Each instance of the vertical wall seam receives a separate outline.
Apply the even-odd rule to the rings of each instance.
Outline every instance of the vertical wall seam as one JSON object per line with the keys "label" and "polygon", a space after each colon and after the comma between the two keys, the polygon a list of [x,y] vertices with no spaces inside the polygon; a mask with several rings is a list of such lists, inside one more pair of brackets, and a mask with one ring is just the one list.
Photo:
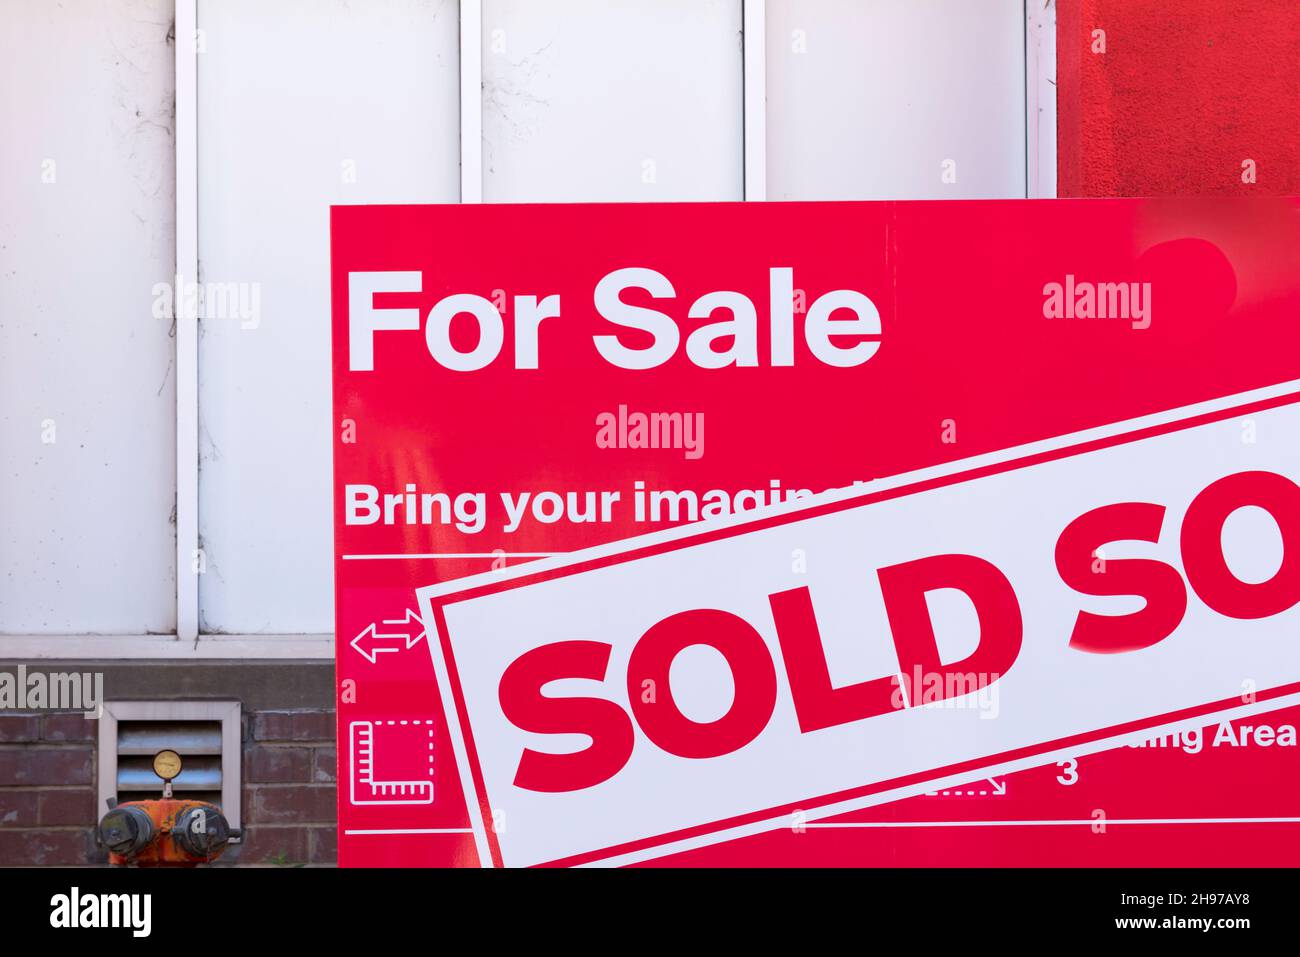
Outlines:
{"label": "vertical wall seam", "polygon": [[460,131],[461,203],[481,203],[483,199],[482,178],[482,0],[460,0]]}
{"label": "vertical wall seam", "polygon": [[742,16],[743,104],[743,196],[746,201],[762,201],[767,199],[766,169],[766,0],[743,0]]}
{"label": "vertical wall seam", "polygon": [[176,623],[178,640],[195,641],[198,635],[198,578],[194,570],[195,553],[198,547],[198,314],[196,297],[185,296],[186,283],[198,281],[198,198],[197,59],[200,47],[197,31],[197,0],[176,0],[174,39],[175,63],[175,242],[176,262],[173,304],[175,325],[176,377]]}

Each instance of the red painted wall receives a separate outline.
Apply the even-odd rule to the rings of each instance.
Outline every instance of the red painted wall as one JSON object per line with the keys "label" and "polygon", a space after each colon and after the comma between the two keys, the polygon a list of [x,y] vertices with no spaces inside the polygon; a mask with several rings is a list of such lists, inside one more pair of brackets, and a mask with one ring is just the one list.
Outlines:
{"label": "red painted wall", "polygon": [[[1300,195],[1300,0],[1058,0],[1058,195],[1088,197],[1231,193],[1262,195]],[[1241,181],[1245,159],[1256,161],[1256,183]],[[1093,30],[1105,30],[1105,53],[1093,52]]]}

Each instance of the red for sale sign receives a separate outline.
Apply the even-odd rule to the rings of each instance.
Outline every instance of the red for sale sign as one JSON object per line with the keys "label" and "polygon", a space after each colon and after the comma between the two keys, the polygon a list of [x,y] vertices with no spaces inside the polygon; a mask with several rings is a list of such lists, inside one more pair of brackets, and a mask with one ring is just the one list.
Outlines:
{"label": "red for sale sign", "polygon": [[1026,202],[337,207],[332,212],[340,861],[346,865],[785,864],[1280,863],[1298,851],[1296,719],[1300,709],[1300,328],[1300,204],[1292,199]]}

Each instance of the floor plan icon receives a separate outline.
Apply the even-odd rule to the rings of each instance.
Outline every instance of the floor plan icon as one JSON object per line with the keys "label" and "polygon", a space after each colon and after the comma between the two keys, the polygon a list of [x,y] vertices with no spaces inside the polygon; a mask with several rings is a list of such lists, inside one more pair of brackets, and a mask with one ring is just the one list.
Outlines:
{"label": "floor plan icon", "polygon": [[434,722],[426,719],[353,720],[349,726],[350,768],[350,792],[352,805],[411,805],[432,804],[434,797]]}

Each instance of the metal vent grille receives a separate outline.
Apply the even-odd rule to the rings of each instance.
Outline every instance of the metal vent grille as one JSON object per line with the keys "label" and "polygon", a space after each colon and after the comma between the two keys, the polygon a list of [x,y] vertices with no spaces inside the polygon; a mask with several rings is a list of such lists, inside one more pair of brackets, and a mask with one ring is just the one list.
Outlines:
{"label": "metal vent grille", "polygon": [[153,757],[165,748],[176,751],[182,758],[182,771],[171,784],[176,797],[207,801],[219,806],[236,834],[240,830],[241,746],[241,707],[238,701],[148,701],[120,702],[107,701],[99,724],[98,787],[100,814],[110,801],[123,802],[161,797],[164,783],[153,771]]}
{"label": "metal vent grille", "polygon": [[153,772],[153,756],[163,749],[175,750],[182,758],[182,772],[171,784],[176,795],[221,804],[222,776],[222,730],[220,721],[124,720],[118,722],[116,787],[119,802],[159,797],[165,783]]}

